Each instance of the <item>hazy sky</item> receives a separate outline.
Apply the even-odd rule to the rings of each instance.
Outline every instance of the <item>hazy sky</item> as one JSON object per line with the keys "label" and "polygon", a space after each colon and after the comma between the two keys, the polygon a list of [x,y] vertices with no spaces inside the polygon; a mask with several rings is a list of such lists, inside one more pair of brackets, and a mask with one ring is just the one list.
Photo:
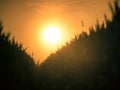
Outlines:
{"label": "hazy sky", "polygon": [[85,22],[84,23],[84,31],[88,31],[88,28],[96,23],[96,19],[98,19],[100,22],[104,20],[104,14],[105,14],[110,18],[111,16],[108,4],[108,2],[111,2],[111,4],[113,0],[0,0],[0,19],[2,19],[4,27],[5,32],[11,32],[12,37],[15,36],[15,39],[19,42],[23,43],[24,48],[25,47],[28,47],[28,52],[31,54],[33,52],[36,59],[42,60],[44,59],[52,52],[50,48],[50,45],[47,45],[43,44],[43,43],[41,35],[44,28],[50,25],[54,24],[61,28],[64,34],[64,43],[66,40],[70,40],[74,35],[81,33],[82,29],[81,25],[81,21]]}

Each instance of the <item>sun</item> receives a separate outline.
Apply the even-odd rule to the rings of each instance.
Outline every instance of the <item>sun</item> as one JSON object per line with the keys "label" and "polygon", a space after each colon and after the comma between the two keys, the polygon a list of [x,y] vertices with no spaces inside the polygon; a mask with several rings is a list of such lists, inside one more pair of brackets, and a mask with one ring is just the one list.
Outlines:
{"label": "sun", "polygon": [[52,44],[52,43],[56,43],[60,40],[61,36],[60,30],[56,27],[55,26],[51,26],[47,28],[44,32],[44,37],[46,41]]}

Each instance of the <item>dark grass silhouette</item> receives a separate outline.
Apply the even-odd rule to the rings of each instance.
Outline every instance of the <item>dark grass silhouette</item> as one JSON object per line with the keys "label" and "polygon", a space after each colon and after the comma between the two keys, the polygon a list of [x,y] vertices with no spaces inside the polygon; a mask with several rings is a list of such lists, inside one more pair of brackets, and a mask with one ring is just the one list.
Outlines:
{"label": "dark grass silhouette", "polygon": [[3,28],[2,23],[0,23],[0,90],[28,90],[32,88],[33,88],[34,84],[34,72],[35,64],[31,56],[30,56],[26,53],[24,47],[23,49],[22,44],[20,44],[17,42],[15,42],[14,37],[11,41],[9,38],[10,37],[10,33],[5,34],[5,33],[2,32]]}
{"label": "dark grass silhouette", "polygon": [[111,21],[109,21],[105,14],[105,24],[99,25],[99,21],[95,26],[95,30],[94,28],[90,28],[90,34],[88,35],[84,32],[81,34],[77,36],[60,49],[56,51],[57,52],[52,54],[41,64],[37,64],[36,66],[32,57],[26,53],[25,49],[22,46],[22,44],[20,44],[13,39],[9,39],[10,35],[9,33],[6,34],[2,32],[3,28],[1,22],[0,27],[0,90],[11,90],[64,90],[120,90],[120,7],[119,9],[118,4],[117,0],[114,4],[115,8],[115,11],[112,7],[110,3],[109,5],[113,16]]}
{"label": "dark grass silhouette", "polygon": [[49,90],[119,90],[120,88],[120,38],[120,9],[118,6],[118,2],[116,1],[114,5],[115,5],[115,11],[112,7],[110,3],[109,5],[113,16],[111,21],[109,21],[105,14],[105,24],[99,25],[99,21],[95,26],[95,29],[91,28],[90,30],[90,34],[88,35],[84,32],[81,34],[77,36],[70,42],[60,49],[56,51],[56,53],[51,54],[40,66],[38,70],[38,86],[40,89]]}

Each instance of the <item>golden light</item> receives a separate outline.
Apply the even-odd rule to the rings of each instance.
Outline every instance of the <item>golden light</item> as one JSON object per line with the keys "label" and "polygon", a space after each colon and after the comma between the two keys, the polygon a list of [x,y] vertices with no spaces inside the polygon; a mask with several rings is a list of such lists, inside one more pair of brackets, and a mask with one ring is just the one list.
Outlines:
{"label": "golden light", "polygon": [[61,36],[60,30],[56,27],[55,26],[51,26],[47,28],[44,33],[44,37],[46,41],[52,44],[52,43],[56,43],[60,40]]}

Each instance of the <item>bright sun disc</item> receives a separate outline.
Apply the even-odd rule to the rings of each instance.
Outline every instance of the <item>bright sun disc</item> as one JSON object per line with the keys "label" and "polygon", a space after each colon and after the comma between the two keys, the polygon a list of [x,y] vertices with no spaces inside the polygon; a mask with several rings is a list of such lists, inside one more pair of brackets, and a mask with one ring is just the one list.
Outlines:
{"label": "bright sun disc", "polygon": [[45,30],[44,35],[46,41],[50,43],[53,43],[58,42],[61,36],[61,34],[58,28],[53,26],[49,27]]}

